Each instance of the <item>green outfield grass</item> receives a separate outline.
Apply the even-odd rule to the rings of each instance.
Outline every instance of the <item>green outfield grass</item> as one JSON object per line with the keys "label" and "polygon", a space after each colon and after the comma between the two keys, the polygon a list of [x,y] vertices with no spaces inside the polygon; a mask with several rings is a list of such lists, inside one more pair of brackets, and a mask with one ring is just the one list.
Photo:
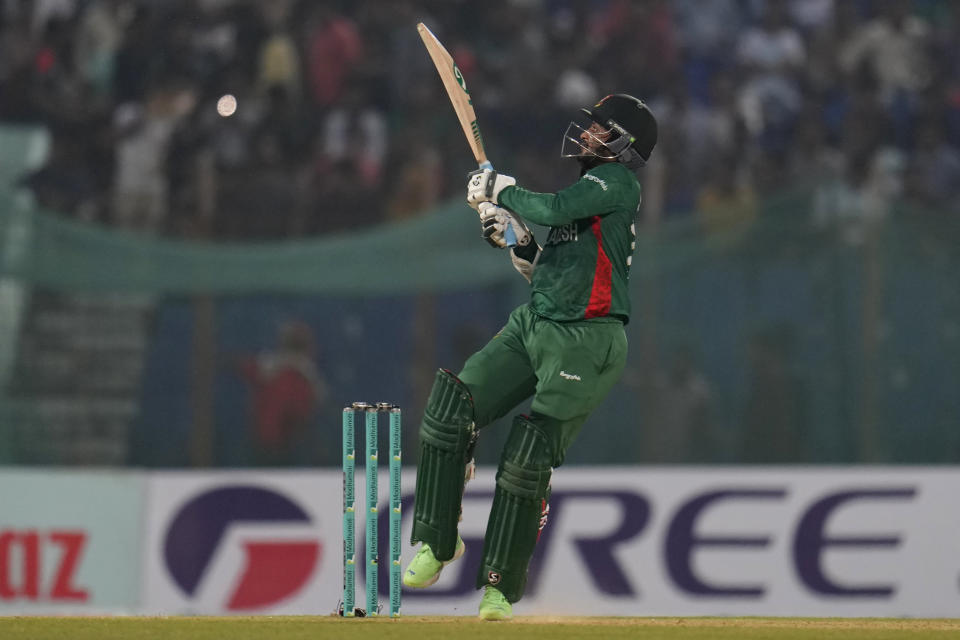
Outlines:
{"label": "green outfield grass", "polygon": [[163,639],[190,640],[251,640],[255,639],[304,640],[331,639],[462,640],[508,640],[513,638],[555,640],[619,639],[664,640],[815,640],[888,640],[934,638],[960,638],[960,620],[846,619],[788,618],[669,618],[519,617],[509,622],[491,623],[468,617],[412,617],[345,620],[334,616],[316,617],[286,616],[282,617],[32,617],[0,618],[0,638],[7,640],[143,640]]}

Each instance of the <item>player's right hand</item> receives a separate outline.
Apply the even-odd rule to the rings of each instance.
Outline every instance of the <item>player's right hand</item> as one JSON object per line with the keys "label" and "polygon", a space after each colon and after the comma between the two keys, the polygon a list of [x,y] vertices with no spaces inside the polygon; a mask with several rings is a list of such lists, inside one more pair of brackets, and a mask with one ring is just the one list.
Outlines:
{"label": "player's right hand", "polygon": [[508,244],[505,236],[508,228],[512,228],[516,238],[516,246],[525,247],[532,241],[533,235],[522,219],[511,212],[490,202],[479,202],[478,207],[482,228],[482,234],[485,240],[492,246],[499,248],[506,248]]}

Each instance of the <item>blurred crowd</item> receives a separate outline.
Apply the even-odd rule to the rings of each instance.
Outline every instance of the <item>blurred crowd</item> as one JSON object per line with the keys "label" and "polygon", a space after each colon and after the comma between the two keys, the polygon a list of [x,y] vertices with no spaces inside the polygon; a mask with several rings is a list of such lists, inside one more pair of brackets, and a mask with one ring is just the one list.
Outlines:
{"label": "blurred crowd", "polygon": [[575,166],[559,159],[562,131],[578,110],[610,92],[627,92],[647,100],[660,122],[660,142],[644,174],[646,221],[696,214],[708,228],[723,227],[754,215],[756,200],[796,185],[820,184],[818,216],[840,215],[848,209],[872,209],[879,200],[905,198],[936,211],[960,205],[960,3],[950,0],[492,0],[479,5],[461,0],[0,0],[0,122],[47,125],[53,140],[47,165],[22,179],[44,206],[79,219],[165,235],[236,240],[313,236],[414,216],[461,192],[472,157],[414,25],[425,21],[451,51],[468,83],[493,164],[534,189],[556,189],[575,177]]}

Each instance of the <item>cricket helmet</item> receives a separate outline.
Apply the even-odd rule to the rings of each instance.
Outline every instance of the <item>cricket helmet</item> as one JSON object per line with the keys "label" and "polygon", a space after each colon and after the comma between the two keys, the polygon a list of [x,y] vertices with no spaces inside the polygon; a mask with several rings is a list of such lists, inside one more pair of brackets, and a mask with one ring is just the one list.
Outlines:
{"label": "cricket helmet", "polygon": [[627,94],[613,94],[605,97],[592,107],[580,109],[583,113],[598,124],[618,134],[613,140],[609,140],[607,146],[612,148],[612,141],[620,141],[620,146],[624,151],[629,147],[635,151],[645,163],[648,160],[657,141],[657,122],[652,113],[644,102]]}
{"label": "cricket helmet", "polygon": [[577,158],[585,171],[603,162],[619,162],[631,169],[635,170],[645,165],[657,141],[657,126],[655,118],[645,103],[627,94],[613,94],[604,98],[591,108],[581,108],[581,114],[604,129],[602,133],[575,122],[570,123],[564,135],[561,157]]}

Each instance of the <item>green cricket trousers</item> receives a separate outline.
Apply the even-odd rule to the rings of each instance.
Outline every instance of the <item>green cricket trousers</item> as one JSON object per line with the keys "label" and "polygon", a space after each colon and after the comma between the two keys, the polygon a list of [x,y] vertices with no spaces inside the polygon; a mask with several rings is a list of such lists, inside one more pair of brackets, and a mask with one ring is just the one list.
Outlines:
{"label": "green cricket trousers", "polygon": [[537,315],[529,305],[523,305],[512,312],[505,327],[483,348],[468,359],[458,377],[470,390],[474,403],[476,426],[481,428],[502,417],[533,395],[531,421],[539,426],[552,442],[553,468],[562,464],[567,450],[592,410],[599,404],[619,378],[626,362],[627,342],[622,322],[615,318],[601,318],[560,323]]}

